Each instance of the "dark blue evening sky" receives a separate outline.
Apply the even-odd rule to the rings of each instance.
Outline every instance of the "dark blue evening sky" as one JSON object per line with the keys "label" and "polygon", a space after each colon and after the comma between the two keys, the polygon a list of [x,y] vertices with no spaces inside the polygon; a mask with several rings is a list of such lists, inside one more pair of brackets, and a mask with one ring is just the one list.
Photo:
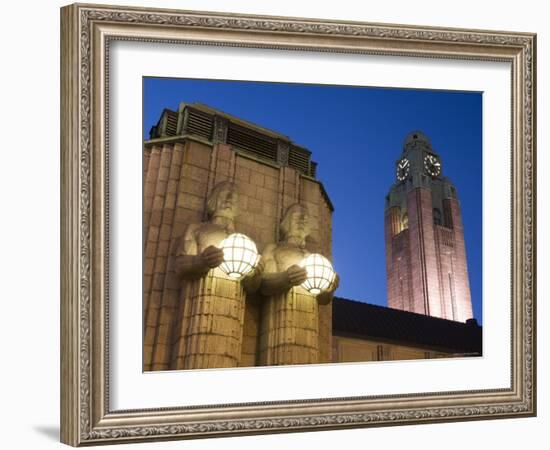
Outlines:
{"label": "dark blue evening sky", "polygon": [[317,178],[323,183],[335,207],[333,218],[333,249],[334,265],[341,278],[337,296],[387,306],[384,244],[384,199],[395,178],[395,162],[400,156],[405,135],[414,130],[421,130],[430,138],[434,149],[441,156],[443,172],[456,185],[462,209],[468,264],[475,318],[481,323],[482,269],[482,93],[464,92],[274,83],[154,78],[144,78],[144,138],[148,138],[149,129],[158,121],[163,108],[177,110],[180,102],[199,102],[286,135],[294,142],[312,151],[312,159],[318,162]]}

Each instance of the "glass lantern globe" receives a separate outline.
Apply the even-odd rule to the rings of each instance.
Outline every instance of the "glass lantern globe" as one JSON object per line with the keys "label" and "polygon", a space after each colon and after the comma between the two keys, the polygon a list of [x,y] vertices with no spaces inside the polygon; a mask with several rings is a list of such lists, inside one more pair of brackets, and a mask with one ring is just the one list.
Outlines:
{"label": "glass lantern globe", "polygon": [[225,238],[219,245],[224,254],[224,262],[218,267],[232,279],[239,279],[252,271],[257,266],[259,259],[259,255],[255,243],[246,235],[238,233],[233,233]]}
{"label": "glass lantern globe", "polygon": [[316,295],[328,289],[334,281],[336,275],[329,260],[322,255],[314,253],[309,255],[300,262],[299,266],[305,268],[307,272],[307,279],[300,285],[311,294]]}

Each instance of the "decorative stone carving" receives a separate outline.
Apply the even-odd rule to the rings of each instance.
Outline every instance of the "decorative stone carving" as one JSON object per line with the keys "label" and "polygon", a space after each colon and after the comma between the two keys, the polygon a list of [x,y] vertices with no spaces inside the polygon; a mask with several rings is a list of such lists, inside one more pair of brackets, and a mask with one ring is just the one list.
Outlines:
{"label": "decorative stone carving", "polygon": [[288,207],[280,226],[282,243],[268,245],[264,251],[265,270],[262,276],[260,291],[264,295],[260,330],[260,365],[304,364],[319,362],[319,334],[318,323],[319,315],[318,302],[325,303],[330,301],[332,293],[337,286],[337,280],[327,291],[315,297],[300,286],[306,279],[306,270],[298,265],[302,259],[311,254],[306,248],[306,239],[310,233],[310,217],[305,205],[295,204]]}
{"label": "decorative stone carving", "polygon": [[259,285],[261,267],[242,280],[230,279],[218,266],[223,262],[223,252],[218,246],[222,240],[235,231],[234,220],[237,214],[238,202],[238,194],[233,183],[226,181],[215,185],[207,201],[208,221],[189,225],[176,250],[176,270],[182,281],[180,297],[182,303],[179,319],[179,332],[176,338],[175,369],[192,369],[237,366],[241,358],[242,339],[245,301],[245,289],[253,292]]}
{"label": "decorative stone carving", "polygon": [[277,162],[282,166],[287,166],[289,161],[289,155],[290,147],[288,142],[278,140],[277,155]]}
{"label": "decorative stone carving", "polygon": [[215,125],[214,138],[214,142],[219,143],[226,143],[227,140],[228,124],[227,120],[221,117],[215,115],[214,127]]}

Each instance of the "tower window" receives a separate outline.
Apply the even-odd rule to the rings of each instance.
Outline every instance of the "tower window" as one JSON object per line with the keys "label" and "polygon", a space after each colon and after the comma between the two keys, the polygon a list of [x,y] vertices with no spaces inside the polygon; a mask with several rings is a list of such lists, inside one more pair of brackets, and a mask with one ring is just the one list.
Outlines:
{"label": "tower window", "polygon": [[406,213],[404,213],[401,219],[401,229],[403,230],[408,228],[408,214]]}
{"label": "tower window", "polygon": [[440,210],[436,208],[434,208],[433,211],[433,221],[434,225],[442,225],[442,215]]}
{"label": "tower window", "polygon": [[444,223],[444,225],[448,228],[453,228],[453,224],[451,207],[449,199],[445,199],[443,202]]}

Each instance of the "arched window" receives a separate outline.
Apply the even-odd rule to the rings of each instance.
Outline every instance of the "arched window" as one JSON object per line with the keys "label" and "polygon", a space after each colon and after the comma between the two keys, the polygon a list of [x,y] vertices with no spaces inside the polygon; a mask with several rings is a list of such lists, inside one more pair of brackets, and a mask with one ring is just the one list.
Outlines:
{"label": "arched window", "polygon": [[434,208],[433,211],[433,221],[434,225],[442,225],[442,215],[440,210],[436,208]]}

